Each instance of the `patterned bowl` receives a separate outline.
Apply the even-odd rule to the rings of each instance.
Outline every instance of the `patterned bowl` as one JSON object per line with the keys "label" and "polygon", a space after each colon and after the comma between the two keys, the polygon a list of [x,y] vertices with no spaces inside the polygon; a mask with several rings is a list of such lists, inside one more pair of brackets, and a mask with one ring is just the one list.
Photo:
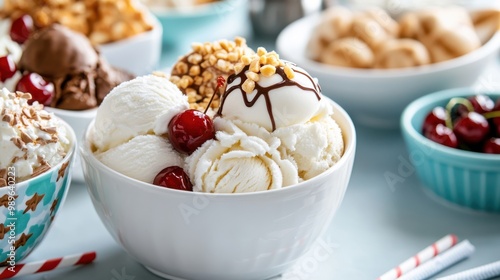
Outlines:
{"label": "patterned bowl", "polygon": [[74,132],[69,125],[63,122],[66,128],[69,138],[72,143],[65,158],[60,163],[49,170],[31,179],[17,183],[10,179],[14,170],[7,170],[7,178],[8,186],[0,188],[0,265],[13,267],[18,262],[27,256],[43,239],[66,196],[71,180],[71,167],[75,151],[76,142]]}
{"label": "patterned bowl", "polygon": [[[422,135],[421,129],[425,116],[436,106],[445,106],[449,99],[455,97],[468,97],[478,93],[472,89],[466,88],[457,88],[433,93],[417,99],[408,105],[404,111],[401,120],[401,127],[410,158],[420,179],[426,188],[439,197],[454,204],[477,210],[492,212],[500,212],[500,155],[481,153],[455,149],[433,142]],[[483,92],[495,99],[500,98],[500,91]]]}

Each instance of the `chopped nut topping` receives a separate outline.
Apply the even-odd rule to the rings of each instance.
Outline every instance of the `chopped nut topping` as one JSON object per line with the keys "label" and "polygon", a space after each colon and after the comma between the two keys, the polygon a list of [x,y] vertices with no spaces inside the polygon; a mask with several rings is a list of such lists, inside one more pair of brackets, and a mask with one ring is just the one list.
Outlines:
{"label": "chopped nut topping", "polygon": [[[188,101],[192,109],[200,109],[203,111],[207,107],[217,85],[216,77],[223,76],[225,79],[239,69],[239,72],[245,66],[239,67],[234,64],[240,64],[241,57],[253,54],[253,51],[247,47],[245,39],[238,37],[234,41],[222,40],[214,42],[196,43],[192,43],[192,52],[185,56],[179,59],[172,69],[170,81],[176,85],[184,94],[188,95]],[[218,107],[220,97],[216,93],[210,106],[213,110]]]}
{"label": "chopped nut topping", "polygon": [[22,112],[27,118],[32,118],[32,116],[30,110],[28,108],[24,108],[23,107]]}
{"label": "chopped nut topping", "polygon": [[32,143],[33,141],[33,140],[26,132],[22,131],[21,133],[21,137],[22,141],[24,141],[26,143]]}
{"label": "chopped nut topping", "polygon": [[250,93],[254,90],[255,86],[255,82],[249,79],[247,79],[242,85],[243,92],[244,90],[246,93]]}
{"label": "chopped nut topping", "polygon": [[293,79],[295,77],[295,73],[292,68],[288,65],[285,65],[284,67],[284,71],[287,76],[289,79]]}
{"label": "chopped nut topping", "polygon": [[14,119],[13,115],[7,114],[5,114],[2,119],[2,121],[8,122],[8,123],[12,125],[11,123]]}
{"label": "chopped nut topping", "polygon": [[276,70],[276,67],[272,65],[266,65],[261,67],[261,74],[266,77],[269,77],[275,74]]}
{"label": "chopped nut topping", "polygon": [[258,80],[260,79],[258,74],[254,72],[249,71],[248,70],[245,74],[247,78],[256,82],[260,81]]}
{"label": "chopped nut topping", "polygon": [[243,91],[248,93],[253,91],[255,87],[255,83],[261,79],[260,74],[264,77],[270,77],[275,74],[278,67],[283,69],[288,79],[293,79],[295,76],[294,70],[282,60],[280,60],[279,56],[275,51],[267,52],[265,48],[259,47],[256,54],[250,55],[244,55],[240,57],[240,62],[234,65],[235,74],[238,74],[245,69],[245,75],[247,79],[242,84]]}
{"label": "chopped nut topping", "polygon": [[23,148],[23,147],[25,143],[21,140],[22,139],[18,137],[14,137],[10,139],[14,144],[14,145],[20,149]]}
{"label": "chopped nut topping", "polygon": [[257,50],[257,54],[260,58],[261,57],[267,54],[267,52],[265,48],[261,47],[260,46]]}
{"label": "chopped nut topping", "polygon": [[43,131],[48,133],[52,135],[57,133],[57,128],[55,127],[41,127],[40,129]]}

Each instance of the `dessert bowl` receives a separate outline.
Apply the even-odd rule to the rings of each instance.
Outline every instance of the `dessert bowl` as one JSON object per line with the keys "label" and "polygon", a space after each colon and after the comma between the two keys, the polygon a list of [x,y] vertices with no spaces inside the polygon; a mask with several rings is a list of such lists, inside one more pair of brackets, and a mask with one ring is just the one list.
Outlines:
{"label": "dessert bowl", "polygon": [[244,19],[248,18],[247,1],[239,0],[222,0],[191,7],[183,7],[173,8],[153,6],[149,7],[150,11],[158,18],[164,30],[162,38],[163,44],[170,48],[177,48],[183,52],[189,49],[192,42],[197,41],[201,42],[208,41],[212,41],[219,38],[232,38],[236,36],[245,36],[249,31],[247,21]]}
{"label": "dessert bowl", "polygon": [[500,47],[500,32],[498,32],[480,48],[465,55],[447,61],[415,67],[396,69],[360,69],[334,66],[314,61],[306,56],[306,49],[310,35],[321,18],[318,13],[301,19],[287,26],[279,35],[276,42],[278,52],[284,58],[295,62],[315,77],[322,81],[322,88],[326,95],[337,101],[352,117],[354,121],[364,125],[380,128],[397,128],[402,111],[411,101],[425,94],[449,88],[465,87],[474,84],[487,66],[494,61]]}
{"label": "dessert bowl", "polygon": [[162,48],[162,40],[163,28],[158,19],[146,10],[147,16],[153,27],[151,30],[114,42],[103,44],[98,46],[99,51],[112,66],[128,71],[130,73],[137,75],[141,75],[149,73],[157,69],[160,60]]}
{"label": "dessert bowl", "polygon": [[[7,186],[0,188],[0,261],[2,265],[7,265],[12,266],[27,256],[43,239],[50,227],[60,207],[64,201],[67,193],[70,186],[73,160],[76,148],[76,140],[75,135],[71,127],[66,122],[61,121],[66,129],[68,138],[72,142],[64,159],[58,164],[54,166],[49,170],[31,179],[19,182],[15,182],[15,178],[11,173],[15,170],[7,170]],[[12,245],[15,249],[14,253],[11,251]],[[10,186],[16,186],[12,189]]]}
{"label": "dessert bowl", "polygon": [[[421,129],[426,116],[435,106],[445,106],[449,99],[455,97],[469,97],[478,93],[472,89],[466,88],[458,88],[438,92],[423,96],[410,103],[405,109],[402,115],[400,124],[409,155],[418,176],[425,188],[439,197],[456,205],[464,206],[468,208],[492,212],[500,212],[500,154],[488,154],[451,148],[437,143],[423,136]],[[491,91],[482,93],[490,96],[495,99],[500,97],[500,91]]]}
{"label": "dessert bowl", "polygon": [[118,243],[135,259],[155,274],[171,279],[265,279],[280,274],[292,266],[296,260],[306,253],[325,230],[342,201],[350,178],[355,154],[356,142],[355,128],[348,114],[337,104],[332,101],[335,119],[343,131],[345,150],[341,159],[332,167],[320,175],[298,184],[275,190],[247,193],[223,194],[179,191],[137,181],[108,168],[95,157],[89,140],[93,131],[93,123],[91,123],[80,146],[85,177],[90,195],[97,212],[107,229]]}

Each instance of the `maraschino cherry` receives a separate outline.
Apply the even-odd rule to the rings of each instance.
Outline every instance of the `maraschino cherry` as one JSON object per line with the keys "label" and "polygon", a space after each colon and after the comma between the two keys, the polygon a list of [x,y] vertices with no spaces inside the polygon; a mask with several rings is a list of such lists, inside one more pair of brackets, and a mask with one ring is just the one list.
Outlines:
{"label": "maraschino cherry", "polygon": [[476,152],[493,153],[497,154],[500,153],[500,98],[496,98],[496,103],[490,96],[483,94],[478,94],[467,98],[461,97],[454,97],[449,100],[444,109],[438,106],[428,113],[422,126],[422,132],[424,136],[435,142],[454,148]]}
{"label": "maraschino cherry", "polygon": [[22,44],[27,40],[34,28],[33,20],[30,16],[26,14],[21,16],[13,21],[10,30],[10,36],[12,40],[20,44]]}
{"label": "maraschino cherry", "polygon": [[496,154],[500,154],[500,138],[498,138],[492,137],[486,141],[483,147],[483,152],[485,153]]}
{"label": "maraschino cherry", "polygon": [[55,93],[54,89],[54,85],[50,82],[46,81],[43,77],[35,73],[27,73],[22,76],[17,85],[15,90],[18,91],[30,93],[32,95],[32,99],[28,101],[31,105],[34,101],[38,101],[40,104],[49,105],[51,102]]}
{"label": "maraschino cherry", "polygon": [[220,88],[224,85],[225,81],[223,77],[218,77],[217,82],[217,86],[213,95],[204,113],[197,110],[192,109],[184,111],[174,116],[168,124],[168,137],[174,148],[178,151],[189,155],[191,154],[204,143],[209,140],[215,138],[215,129],[212,121],[206,112],[212,102],[213,98]]}
{"label": "maraschino cherry", "polygon": [[0,82],[4,82],[8,79],[14,76],[17,70],[17,68],[13,59],[11,55],[5,55],[7,56],[0,57]]}
{"label": "maraschino cherry", "polygon": [[164,169],[158,173],[154,179],[153,184],[155,185],[162,186],[168,188],[187,191],[193,191],[192,185],[190,181],[188,176],[181,167],[177,166],[171,166]]}
{"label": "maraschino cherry", "polygon": [[483,114],[492,111],[495,105],[494,101],[488,96],[483,94],[479,94],[473,96],[469,98],[469,100],[473,106],[476,113]]}
{"label": "maraschino cherry", "polygon": [[468,114],[460,118],[454,125],[453,130],[459,140],[465,143],[470,144],[477,144],[483,141],[487,136],[489,132],[489,124],[485,117],[479,113],[473,112],[469,112]]}
{"label": "maraschino cherry", "polygon": [[181,112],[173,117],[168,126],[168,137],[174,148],[178,151],[188,154],[192,153],[205,142],[215,137],[215,130],[212,121],[209,116],[195,109],[192,109]]}
{"label": "maraschino cherry", "polygon": [[438,124],[443,124],[444,126],[446,121],[447,115],[446,111],[443,107],[439,106],[433,109],[426,117],[423,124],[423,130],[424,134],[428,131],[429,131],[435,128]]}
{"label": "maraschino cherry", "polygon": [[458,146],[458,141],[456,136],[453,131],[445,125],[440,123],[435,126],[427,131],[424,135],[424,136],[433,141],[446,146],[453,148],[457,148]]}

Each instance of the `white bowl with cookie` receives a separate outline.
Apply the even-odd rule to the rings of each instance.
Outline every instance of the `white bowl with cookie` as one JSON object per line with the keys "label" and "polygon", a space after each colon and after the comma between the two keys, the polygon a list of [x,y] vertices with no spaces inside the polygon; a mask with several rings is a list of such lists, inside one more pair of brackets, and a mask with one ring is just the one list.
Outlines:
{"label": "white bowl with cookie", "polygon": [[295,61],[312,75],[322,81],[323,93],[335,100],[344,107],[357,123],[378,128],[396,128],[401,114],[405,106],[415,99],[427,93],[449,88],[472,86],[497,55],[500,48],[500,33],[498,29],[500,10],[469,11],[463,8],[451,7],[409,12],[395,21],[385,11],[378,9],[354,11],[341,7],[333,7],[321,14],[312,15],[296,21],[283,30],[277,40],[277,49],[284,59]]}

